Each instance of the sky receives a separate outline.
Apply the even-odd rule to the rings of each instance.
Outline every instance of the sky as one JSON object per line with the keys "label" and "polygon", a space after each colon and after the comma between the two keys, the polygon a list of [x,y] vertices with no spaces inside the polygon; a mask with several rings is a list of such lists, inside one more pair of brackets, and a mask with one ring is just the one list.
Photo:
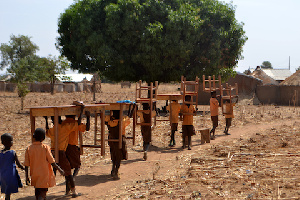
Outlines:
{"label": "sky", "polygon": [[[248,40],[243,48],[243,59],[239,61],[236,70],[242,72],[249,68],[254,68],[259,65],[264,61],[270,61],[274,69],[288,69],[289,65],[289,56],[290,58],[290,67],[292,74],[300,65],[300,28],[299,24],[300,18],[300,0],[222,0],[227,3],[231,3],[236,6],[236,18],[239,23],[244,23],[244,28]],[[60,14],[71,5],[75,1],[71,0],[0,0],[0,43],[8,43],[11,35],[26,35],[31,37],[31,40],[41,49],[36,53],[40,56],[48,56],[49,54],[58,56],[59,52],[55,47],[55,43],[58,36],[57,30],[58,28],[57,24]],[[6,71],[0,71],[1,75]]]}

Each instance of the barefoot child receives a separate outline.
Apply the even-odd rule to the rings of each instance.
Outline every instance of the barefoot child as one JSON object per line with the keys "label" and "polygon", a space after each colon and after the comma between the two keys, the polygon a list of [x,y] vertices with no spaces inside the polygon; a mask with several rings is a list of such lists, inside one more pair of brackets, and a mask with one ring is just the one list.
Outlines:
{"label": "barefoot child", "polygon": [[171,131],[171,138],[169,146],[175,146],[175,132],[176,132],[178,127],[178,123],[179,119],[178,118],[181,107],[177,100],[172,100],[171,104],[169,105],[167,109],[170,111],[170,115]]}
{"label": "barefoot child", "polygon": [[[128,154],[127,156],[127,151],[125,133],[125,128],[130,124],[130,120],[127,116],[123,118],[122,142],[122,146],[121,150],[119,147],[119,143],[114,141],[109,141],[108,143],[110,147],[110,151],[112,163],[112,168],[111,175],[114,179],[118,179],[120,178],[119,173],[119,169],[121,162],[123,159],[127,160]],[[111,139],[119,139],[119,125],[120,115],[119,110],[113,110],[113,112],[112,116],[106,116],[105,122],[107,126],[109,131],[109,135],[108,138]]]}
{"label": "barefoot child", "polygon": [[24,168],[20,163],[17,156],[15,151],[10,149],[13,144],[13,138],[11,134],[7,133],[1,135],[1,141],[4,146],[4,148],[0,153],[0,177],[1,193],[5,193],[5,200],[9,200],[11,195],[11,193],[17,193],[19,188],[23,187],[20,177],[16,168],[16,165],[23,170],[24,170]]}
{"label": "barefoot child", "polygon": [[[76,197],[81,195],[82,194],[76,192],[75,187],[75,182],[73,176],[71,172],[71,165],[68,159],[67,158],[66,151],[68,144],[69,140],[69,136],[72,132],[85,131],[86,127],[84,124],[80,124],[79,126],[75,119],[75,115],[67,115],[65,120],[60,123],[62,124],[58,124],[58,140],[59,158],[58,165],[63,169],[65,173],[66,185],[66,195],[68,195],[71,190],[72,194],[72,197]],[[49,129],[47,117],[45,117],[46,121],[46,134],[51,140],[51,147],[52,153],[55,157],[54,153],[55,147],[55,140],[54,135],[55,137],[54,127]]]}
{"label": "barefoot child", "polygon": [[224,114],[226,122],[226,126],[224,131],[225,135],[231,135],[227,132],[229,131],[229,127],[231,126],[232,118],[234,118],[233,110],[233,106],[236,106],[234,105],[236,104],[229,101],[231,100],[227,99],[224,104]]}
{"label": "barefoot child", "polygon": [[[141,132],[143,139],[143,148],[144,154],[143,159],[146,160],[147,160],[147,153],[149,149],[151,141],[151,126],[147,125],[141,125]],[[146,112],[138,113],[141,119],[141,123],[149,123],[151,122],[151,118],[150,107],[148,103],[143,103],[143,110],[147,111]]]}
{"label": "barefoot child", "polygon": [[211,140],[214,140],[215,138],[215,130],[218,126],[218,111],[219,103],[216,97],[216,91],[212,91],[211,93],[210,104],[210,108],[211,118],[213,126],[212,131],[211,129],[210,134]]}
{"label": "barefoot child", "polygon": [[[182,139],[183,144],[182,148],[184,149],[186,146],[186,136],[188,139],[188,150],[191,150],[191,137],[194,133],[193,118],[193,116],[195,112],[195,110],[194,106],[189,103],[183,103],[181,107],[180,115],[183,115],[182,130]],[[185,101],[188,102],[192,101],[191,100],[191,96],[190,95],[186,95],[185,97]]]}
{"label": "barefoot child", "polygon": [[25,154],[25,160],[24,162],[25,168],[26,184],[29,185],[30,181],[28,174],[28,167],[30,167],[31,185],[35,187],[35,195],[37,200],[42,200],[46,199],[46,195],[49,187],[55,186],[55,176],[52,167],[56,168],[64,176],[64,171],[56,164],[54,159],[51,153],[49,146],[42,143],[45,138],[45,132],[42,128],[37,128],[34,133],[33,137],[35,141],[26,149]]}
{"label": "barefoot child", "polygon": [[[68,147],[67,145],[66,153],[67,159],[68,159],[70,163],[71,169],[74,169],[73,175],[73,179],[78,173],[81,165],[80,154],[80,149],[78,146],[79,142],[78,137],[79,139],[79,132],[77,131],[73,131],[69,136]],[[88,132],[90,125],[90,112],[86,112],[87,120],[86,128],[85,128]],[[78,120],[75,120],[75,118],[72,118],[74,123],[77,123],[79,126],[80,128],[80,124],[82,126],[81,122],[81,118],[80,116]],[[72,121],[71,119],[70,122]],[[84,129],[84,124],[83,127]],[[81,130],[83,130],[82,128]]]}

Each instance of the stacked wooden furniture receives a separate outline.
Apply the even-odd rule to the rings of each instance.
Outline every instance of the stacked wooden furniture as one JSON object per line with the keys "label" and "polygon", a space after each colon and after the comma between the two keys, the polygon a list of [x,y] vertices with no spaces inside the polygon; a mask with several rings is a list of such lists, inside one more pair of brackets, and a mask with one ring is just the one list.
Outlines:
{"label": "stacked wooden furniture", "polygon": [[203,75],[203,91],[205,92],[220,91],[222,86],[221,80],[221,76],[219,75],[217,80],[215,77],[215,75],[213,75],[213,77],[210,76],[209,75],[207,80],[205,79],[205,75]]}
{"label": "stacked wooden furniture", "polygon": [[[155,127],[156,123],[155,107],[155,102],[157,101],[158,87],[158,82],[157,80],[153,86],[153,82],[149,83],[151,84],[143,85],[143,84],[141,80],[140,81],[136,83],[136,103],[139,104],[135,114],[134,115],[135,120],[134,121],[135,125],[141,125],[146,126]],[[138,122],[137,114],[140,113],[150,113],[150,123]],[[148,103],[149,105],[150,110],[143,110],[143,106],[141,105],[144,103]]]}
{"label": "stacked wooden furniture", "polygon": [[[234,102],[232,101],[235,97],[237,100],[238,96],[238,86],[236,82],[234,86],[228,85],[228,83],[226,83],[224,88],[221,84],[221,91],[220,89],[221,95],[221,101],[222,113],[225,114],[225,110],[223,105],[225,100],[229,100],[230,104],[231,104]],[[231,110],[230,112],[232,112]]]}
{"label": "stacked wooden furniture", "polygon": [[[185,77],[183,75],[181,78],[181,90],[183,103],[188,103],[195,106],[196,109],[198,105],[198,94],[199,82],[199,78],[197,77],[196,76],[195,81],[187,81]],[[191,96],[191,102],[186,102],[185,100],[185,96],[186,96],[189,95]],[[194,89],[191,89],[192,88]]]}
{"label": "stacked wooden furniture", "polygon": [[[81,106],[71,105],[67,105],[63,106],[53,106],[37,107],[33,107],[29,108],[30,110],[31,133],[32,137],[35,130],[36,118],[37,117],[42,117],[46,116],[49,117],[53,116],[54,118],[55,144],[55,158],[57,162],[59,158],[58,149],[58,120],[59,116],[74,115],[79,116],[81,112]],[[109,105],[107,104],[94,104],[92,105],[84,105],[84,110],[82,111],[88,111],[91,113],[100,113],[101,119],[100,123],[101,125],[101,133],[104,137],[105,131],[104,120],[105,110],[105,106]],[[81,154],[82,152],[82,147],[102,148],[101,149],[101,155],[104,155],[105,149],[104,140],[102,140],[101,145],[97,145],[95,142],[94,145],[84,145],[83,142],[82,138],[82,134],[83,133],[79,132],[79,144],[81,148]],[[95,130],[94,135],[95,139],[97,135],[97,130]],[[97,121],[95,121],[95,124],[97,124]],[[32,140],[33,142],[33,137]]]}

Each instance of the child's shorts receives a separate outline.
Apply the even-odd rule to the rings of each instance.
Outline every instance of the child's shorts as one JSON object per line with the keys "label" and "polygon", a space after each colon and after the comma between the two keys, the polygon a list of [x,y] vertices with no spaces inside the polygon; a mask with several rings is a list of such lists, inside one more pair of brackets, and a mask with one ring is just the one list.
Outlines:
{"label": "child's shorts", "polygon": [[71,145],[69,144],[66,150],[66,154],[67,158],[68,159],[72,169],[75,168],[80,168],[81,164],[80,156],[80,152],[79,147],[75,145]]}
{"label": "child's shorts", "polygon": [[41,196],[42,197],[46,197],[46,196],[48,189],[49,188],[35,188],[35,196],[37,197]]}
{"label": "child's shorts", "polygon": [[182,125],[182,129],[183,137],[187,136],[191,136],[194,135],[194,126],[192,125]]}
{"label": "child's shorts", "polygon": [[211,120],[212,120],[213,127],[218,127],[218,116],[211,116]]}
{"label": "child's shorts", "polygon": [[177,131],[178,129],[178,123],[172,123],[171,126],[171,130],[173,131]]}
{"label": "child's shorts", "polygon": [[226,126],[231,126],[232,118],[226,118]]}
{"label": "child's shorts", "polygon": [[[69,160],[67,158],[65,151],[61,150],[59,150],[59,161],[58,165],[62,168],[65,173],[65,177],[66,176],[72,175],[71,170],[71,166]],[[50,151],[52,152],[54,158],[55,158],[55,154],[54,150]]]}

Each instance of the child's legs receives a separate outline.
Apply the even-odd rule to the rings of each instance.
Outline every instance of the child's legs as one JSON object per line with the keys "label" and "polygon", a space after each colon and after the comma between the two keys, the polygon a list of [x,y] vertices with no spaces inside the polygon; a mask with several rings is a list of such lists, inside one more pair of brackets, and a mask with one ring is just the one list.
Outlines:
{"label": "child's legs", "polygon": [[171,141],[175,141],[175,132],[176,132],[178,127],[178,123],[172,123],[171,128]]}
{"label": "child's legs", "polygon": [[115,168],[117,174],[120,167],[121,161],[122,160],[117,159],[115,162]]}
{"label": "child's legs", "polygon": [[67,185],[69,182],[70,185],[71,190],[73,188],[75,188],[75,183],[72,175],[68,175],[70,176],[65,176],[66,182]]}
{"label": "child's legs", "polygon": [[225,130],[227,134],[228,132],[229,128],[231,125],[232,118],[226,118],[226,127]]}
{"label": "child's legs", "polygon": [[191,137],[194,133],[194,126],[192,125],[188,125],[187,128],[188,143],[188,146],[191,146]]}
{"label": "child's legs", "polygon": [[211,116],[212,123],[213,127],[211,131],[209,132],[214,134],[212,135],[215,135],[215,130],[218,126],[218,116]]}
{"label": "child's legs", "polygon": [[149,142],[145,142],[144,140],[143,145],[143,147],[144,151],[148,151],[149,149],[150,143]]}
{"label": "child's legs", "polygon": [[46,195],[48,190],[48,188],[35,188],[35,192],[36,200],[45,200],[46,199]]}
{"label": "child's legs", "polygon": [[11,194],[5,194],[5,200],[10,200],[10,198]]}
{"label": "child's legs", "polygon": [[187,125],[182,125],[182,139],[183,147],[185,147],[186,143],[186,137],[188,134],[188,130]]}
{"label": "child's legs", "polygon": [[70,164],[72,170],[74,167],[73,177],[74,177],[78,174],[81,164],[80,155],[80,151],[79,147],[75,145],[71,145],[69,144],[67,148],[65,153],[66,153],[67,158]]}
{"label": "child's legs", "polygon": [[232,118],[226,118],[226,127],[228,130],[231,125]]}

